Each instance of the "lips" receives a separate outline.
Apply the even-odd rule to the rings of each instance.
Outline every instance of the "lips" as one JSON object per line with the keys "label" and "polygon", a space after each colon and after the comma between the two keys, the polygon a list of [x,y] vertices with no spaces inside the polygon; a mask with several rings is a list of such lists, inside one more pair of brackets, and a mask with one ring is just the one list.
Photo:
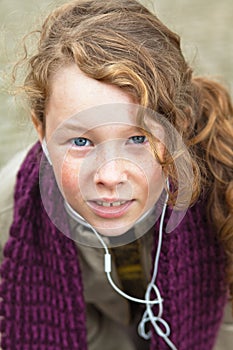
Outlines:
{"label": "lips", "polygon": [[123,216],[133,204],[134,200],[126,200],[108,201],[110,200],[104,201],[98,200],[96,201],[88,201],[87,203],[88,205],[95,214],[101,217],[106,218],[117,218]]}
{"label": "lips", "polygon": [[96,201],[97,205],[105,207],[118,207],[125,204],[128,201],[116,201],[112,202],[102,201]]}

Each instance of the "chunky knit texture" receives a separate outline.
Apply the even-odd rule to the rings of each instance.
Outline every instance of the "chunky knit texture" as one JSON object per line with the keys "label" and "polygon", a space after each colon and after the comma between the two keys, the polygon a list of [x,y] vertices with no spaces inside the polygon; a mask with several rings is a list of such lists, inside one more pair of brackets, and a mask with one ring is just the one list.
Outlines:
{"label": "chunky knit texture", "polygon": [[[0,313],[2,317],[0,331],[2,335],[2,350],[87,350],[85,320],[85,307],[80,267],[78,261],[76,244],[61,233],[51,222],[45,211],[40,197],[39,180],[39,172],[41,153],[40,145],[36,144],[29,153],[18,175],[15,197],[14,218],[10,233],[10,238],[4,250],[5,258],[1,268],[2,281],[0,290],[1,304]],[[225,257],[212,229],[206,222],[204,204],[198,203],[188,211],[181,224],[171,234],[164,234],[157,281],[164,301],[164,318],[171,325],[171,339],[179,350],[211,350],[213,346],[221,320],[226,299],[226,288],[224,281]],[[165,342],[153,332],[151,343],[151,350],[165,350],[169,349]],[[48,181],[48,191],[56,190],[54,179]],[[157,234],[155,234],[155,240],[154,251],[157,245]],[[64,211],[64,226],[68,225]],[[63,205],[62,198],[56,205]]]}
{"label": "chunky knit texture", "polygon": [[[22,166],[18,176],[15,194],[15,206],[13,224],[10,232],[11,236],[4,250],[5,259],[1,268],[1,274],[3,281],[1,288],[1,296],[3,300],[0,314],[5,318],[1,321],[2,349],[17,350],[87,350],[86,341],[85,318],[85,310],[82,289],[81,272],[78,262],[76,245],[57,230],[48,217],[41,202],[39,184],[39,169],[41,153],[38,143],[32,150]],[[52,191],[55,182],[51,182],[47,187]]]}
{"label": "chunky knit texture", "polygon": [[[223,311],[226,300],[225,267],[225,259],[223,251],[217,239],[213,229],[208,224],[206,220],[205,207],[202,203],[198,203],[188,211],[181,224],[171,234],[164,234],[163,239],[163,245],[160,257],[158,279],[158,285],[164,301],[163,308],[164,306],[163,318],[170,324],[172,341],[176,345],[178,350],[212,350],[214,345],[218,331],[223,315]],[[152,339],[151,349],[156,350],[165,350],[169,349],[162,339],[155,335]],[[165,223],[165,227],[168,219],[166,216]]]}

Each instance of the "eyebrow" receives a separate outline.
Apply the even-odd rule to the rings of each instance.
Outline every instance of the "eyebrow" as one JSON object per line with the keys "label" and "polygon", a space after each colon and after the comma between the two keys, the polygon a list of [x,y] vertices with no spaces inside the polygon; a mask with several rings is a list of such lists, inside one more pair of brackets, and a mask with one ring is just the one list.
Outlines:
{"label": "eyebrow", "polygon": [[68,121],[63,123],[59,126],[58,127],[56,131],[57,132],[62,132],[66,130],[77,131],[77,130],[83,133],[87,132],[88,130],[87,128],[80,124],[76,121],[70,121],[70,120]]}
{"label": "eyebrow", "polygon": [[144,129],[139,125],[134,125],[126,123],[120,122],[115,122],[103,123],[99,125],[95,125],[91,127],[88,128],[79,123],[80,122],[74,121],[76,122],[69,120],[68,121],[61,124],[61,126],[58,126],[57,131],[64,130],[62,129],[76,130],[74,131],[79,130],[83,132],[83,133],[97,128],[101,126],[117,125],[126,126],[128,129],[128,131],[133,131],[137,130],[139,131]]}

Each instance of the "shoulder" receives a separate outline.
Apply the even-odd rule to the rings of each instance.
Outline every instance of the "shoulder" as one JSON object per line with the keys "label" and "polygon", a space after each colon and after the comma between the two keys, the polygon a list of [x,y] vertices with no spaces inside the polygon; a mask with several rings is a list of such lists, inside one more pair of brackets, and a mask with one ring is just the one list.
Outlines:
{"label": "shoulder", "polygon": [[27,154],[29,147],[17,153],[0,171],[0,180],[1,178],[0,187],[0,194],[1,192],[0,201],[0,262],[2,259],[2,254],[3,248],[9,237],[9,232],[13,217],[14,195],[14,189],[15,187],[17,174],[23,161]]}

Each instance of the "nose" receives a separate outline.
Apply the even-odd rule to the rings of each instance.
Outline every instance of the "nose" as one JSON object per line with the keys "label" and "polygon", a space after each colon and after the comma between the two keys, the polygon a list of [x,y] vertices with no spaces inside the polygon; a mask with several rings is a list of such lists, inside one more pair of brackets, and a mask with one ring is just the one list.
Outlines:
{"label": "nose", "polygon": [[107,162],[104,164],[96,171],[95,176],[95,184],[99,186],[104,186],[107,188],[111,189],[115,189],[117,186],[126,182],[128,178],[126,169],[123,161],[119,159],[115,159],[117,160],[112,160]]}

